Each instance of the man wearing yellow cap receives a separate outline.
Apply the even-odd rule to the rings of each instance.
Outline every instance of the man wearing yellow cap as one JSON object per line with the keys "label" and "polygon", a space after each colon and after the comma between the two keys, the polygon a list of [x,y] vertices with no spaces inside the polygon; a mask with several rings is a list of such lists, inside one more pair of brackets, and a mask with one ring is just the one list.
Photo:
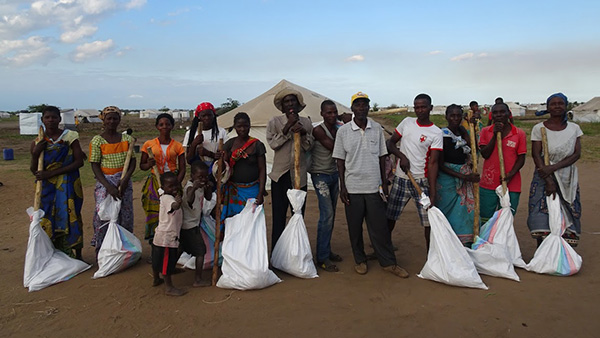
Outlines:
{"label": "man wearing yellow cap", "polygon": [[357,273],[363,275],[368,272],[367,259],[364,249],[362,222],[366,220],[368,234],[378,260],[384,270],[402,278],[408,277],[408,272],[397,265],[391,240],[391,234],[388,229],[385,214],[386,209],[385,202],[387,191],[387,186],[382,184],[385,180],[385,157],[387,153],[383,132],[380,125],[367,117],[370,108],[368,95],[358,91],[351,99],[351,109],[355,117],[348,123],[340,127],[337,132],[332,157],[336,159],[340,180],[340,198],[345,205],[345,209],[351,246],[356,264],[354,268]]}
{"label": "man wearing yellow cap", "polygon": [[[284,114],[272,118],[268,123],[266,132],[267,142],[274,151],[272,170],[268,175],[271,180],[272,216],[273,225],[271,247],[273,248],[284,230],[289,201],[287,197],[287,190],[293,188],[294,176],[294,146],[293,137],[294,133],[300,133],[301,139],[300,174],[301,189],[307,191],[307,152],[311,149],[313,142],[311,121],[307,118],[297,115],[305,106],[301,93],[291,88],[284,88],[274,96],[274,105]],[[305,203],[302,210],[304,214]]]}

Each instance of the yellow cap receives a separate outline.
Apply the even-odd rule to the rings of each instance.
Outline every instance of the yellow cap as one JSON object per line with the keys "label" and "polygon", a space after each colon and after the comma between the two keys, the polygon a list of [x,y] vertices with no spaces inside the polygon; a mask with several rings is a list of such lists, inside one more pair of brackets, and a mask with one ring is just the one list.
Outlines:
{"label": "yellow cap", "polygon": [[359,91],[360,92],[358,92],[352,96],[351,101],[351,106],[355,100],[358,99],[365,99],[370,102],[370,100],[367,94],[364,93]]}

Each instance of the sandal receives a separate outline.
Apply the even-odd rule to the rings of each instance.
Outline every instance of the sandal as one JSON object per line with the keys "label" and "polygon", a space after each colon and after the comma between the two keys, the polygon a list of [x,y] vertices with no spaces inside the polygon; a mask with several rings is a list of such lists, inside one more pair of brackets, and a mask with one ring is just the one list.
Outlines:
{"label": "sandal", "polygon": [[318,267],[328,272],[338,272],[339,270],[335,264],[333,264],[330,260],[326,260],[326,261],[317,263]]}

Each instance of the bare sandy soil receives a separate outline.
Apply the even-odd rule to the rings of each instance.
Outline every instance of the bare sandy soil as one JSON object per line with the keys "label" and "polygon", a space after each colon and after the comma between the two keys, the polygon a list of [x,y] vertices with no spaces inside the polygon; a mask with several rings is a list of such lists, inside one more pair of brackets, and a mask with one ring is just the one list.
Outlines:
{"label": "bare sandy soil", "polygon": [[[415,277],[426,261],[424,240],[414,205],[410,203],[394,231],[393,239],[399,249],[396,253],[399,264],[412,273],[409,279],[400,279],[382,271],[374,260],[369,263],[369,273],[364,276],[354,273],[343,206],[338,206],[332,248],[344,257],[337,274],[319,270],[320,278],[304,280],[276,271],[283,282],[267,289],[254,291],[232,291],[214,287],[192,289],[193,272],[189,271],[174,276],[174,284],[190,288],[188,294],[178,298],[165,296],[160,288],[152,288],[151,266],[144,262],[150,250],[144,242],[143,260],[129,270],[98,280],[91,279],[97,266],[68,281],[30,294],[22,285],[24,259],[28,236],[28,217],[24,210],[32,205],[33,184],[26,174],[15,175],[12,164],[3,163],[0,168],[0,225],[0,337],[97,336],[140,337],[165,335],[185,337],[195,335],[222,337],[245,336],[357,337],[374,336],[396,337],[411,336],[440,337],[525,337],[534,336],[557,337],[599,337],[600,323],[597,318],[600,301],[600,226],[594,219],[599,206],[600,184],[597,162],[579,163],[583,213],[583,236],[577,251],[585,260],[580,274],[569,277],[539,275],[518,269],[521,283],[482,275],[488,291],[447,286]],[[532,160],[528,158],[523,173],[523,193],[514,224],[525,262],[532,258],[536,247],[526,228],[528,186],[533,172]],[[85,186],[84,218],[85,226],[84,260],[94,262],[94,251],[88,244],[92,234],[93,186]],[[309,192],[305,219],[314,249],[318,208],[314,192]],[[134,184],[135,234],[143,239],[144,218],[140,199],[141,181]],[[265,201],[268,227],[270,231],[270,198]],[[82,170],[91,170],[87,164]]]}

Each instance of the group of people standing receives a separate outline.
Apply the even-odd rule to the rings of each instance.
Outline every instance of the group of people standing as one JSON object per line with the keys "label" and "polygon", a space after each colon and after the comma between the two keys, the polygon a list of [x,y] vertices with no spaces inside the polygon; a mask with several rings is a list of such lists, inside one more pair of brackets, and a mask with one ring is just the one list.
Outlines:
{"label": "group of people standing", "polygon": [[[317,196],[319,211],[315,259],[318,267],[331,272],[340,270],[335,264],[343,258],[331,250],[331,241],[338,196],[344,205],[355,270],[358,274],[367,274],[369,257],[375,257],[384,270],[402,278],[409,277],[408,272],[397,264],[391,233],[409,199],[415,201],[426,241],[429,247],[430,229],[427,214],[412,183],[413,179],[446,216],[461,241],[467,246],[473,241],[474,183],[480,184],[480,212],[484,222],[500,205],[494,190],[503,180],[507,182],[513,213],[517,210],[521,189],[520,169],[524,166],[527,149],[525,133],[511,123],[510,109],[502,102],[497,102],[491,109],[492,124],[481,129],[480,111],[476,102],[469,104],[474,118],[467,118],[461,106],[453,104],[446,109],[447,127],[439,128],[430,121],[432,103],[430,95],[420,94],[414,98],[415,117],[406,117],[386,141],[381,125],[369,118],[370,98],[360,91],[351,97],[352,116],[338,114],[336,103],[330,100],[323,101],[319,110],[324,121],[314,127],[310,119],[299,115],[305,107],[302,93],[287,87],[275,95],[274,105],[283,113],[270,119],[267,128],[267,144],[274,152],[273,167],[268,175],[271,180],[272,228],[271,247],[275,246],[284,229],[289,205],[286,193],[296,180],[294,134],[300,135],[299,189],[307,190],[309,172]],[[251,121],[247,113],[238,113],[233,120],[237,137],[228,140],[226,131],[218,126],[214,106],[206,101],[196,108],[192,125],[181,144],[170,136],[175,123],[171,114],[159,114],[155,124],[159,136],[142,144],[139,169],[150,172],[142,189],[142,203],[146,216],[145,238],[153,248],[149,261],[153,264],[155,285],[162,284],[159,272],[164,276],[168,294],[183,294],[169,281],[176,258],[182,250],[197,257],[195,286],[207,285],[201,277],[203,257],[209,244],[204,242],[199,229],[203,203],[215,199],[215,162],[222,158],[229,170],[223,185],[223,208],[217,226],[223,226],[225,218],[234,216],[242,210],[249,199],[260,205],[264,202],[267,173],[265,144],[250,135]],[[550,233],[545,195],[559,194],[570,226],[564,236],[570,244],[576,245],[579,238],[581,209],[575,161],[580,157],[582,132],[579,126],[566,120],[567,97],[558,92],[547,99],[548,120],[535,125],[531,132],[532,154],[536,168],[530,191],[528,225],[534,238],[539,242]],[[41,204],[45,214],[41,224],[57,248],[80,260],[83,241],[81,210],[83,195],[79,173],[85,158],[76,132],[59,129],[60,110],[49,105],[41,115],[45,130],[44,137],[33,142],[31,148],[31,171],[43,184]],[[99,253],[107,228],[98,215],[99,206],[105,198],[121,199],[121,207],[118,224],[133,232],[133,194],[131,178],[137,164],[134,155],[127,172],[123,172],[128,151],[134,141],[133,136],[118,132],[122,114],[119,108],[110,105],[101,111],[104,131],[89,143],[89,160],[96,179],[92,244]],[[472,172],[471,156],[473,146],[484,159],[481,176]],[[543,164],[541,127],[547,130],[550,165]],[[386,158],[394,154],[396,165],[391,183],[386,172]],[[364,248],[363,220],[375,254],[367,255]],[[501,164],[496,141],[496,134],[501,134],[503,159]],[[475,123],[475,137],[471,137],[465,125]],[[38,171],[37,160],[43,151],[44,168]],[[186,168],[191,164],[190,180],[186,181]],[[500,164],[507,170],[502,178]]]}

